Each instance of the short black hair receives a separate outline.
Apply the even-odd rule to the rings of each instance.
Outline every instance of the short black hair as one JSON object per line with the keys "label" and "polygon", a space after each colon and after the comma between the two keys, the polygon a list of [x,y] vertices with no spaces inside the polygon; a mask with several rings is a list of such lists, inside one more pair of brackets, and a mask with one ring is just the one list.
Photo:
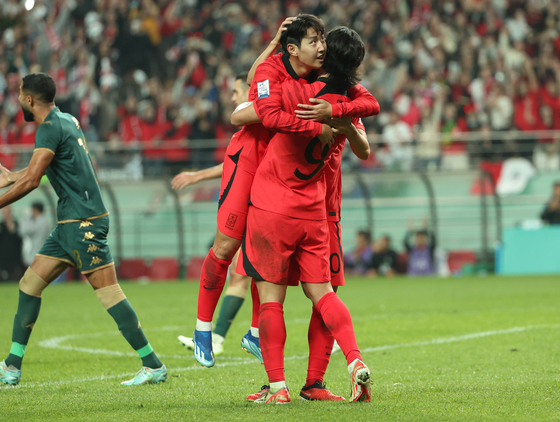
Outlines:
{"label": "short black hair", "polygon": [[44,207],[43,203],[39,202],[36,202],[32,203],[32,208],[36,209],[38,212],[43,213],[44,209]]}
{"label": "short black hair", "polygon": [[365,53],[365,47],[363,42],[357,32],[345,26],[341,26],[329,31],[326,38],[327,50],[323,65],[323,70],[329,74],[327,80],[338,89],[345,90],[356,84],[361,80],[359,76],[358,69],[364,59]]}
{"label": "short black hair", "polygon": [[29,74],[22,79],[22,90],[35,96],[39,100],[46,103],[53,103],[56,93],[56,85],[51,76],[45,73],[32,73],[34,74]]}
{"label": "short black hair", "polygon": [[323,35],[325,32],[325,28],[323,22],[316,16],[309,14],[299,14],[281,35],[280,44],[281,44],[283,53],[288,53],[288,45],[293,44],[300,48],[302,39],[306,36],[309,28],[314,29],[319,35]]}
{"label": "short black hair", "polygon": [[241,73],[236,76],[235,81],[240,80],[242,80],[246,85],[250,85],[247,82],[248,77],[248,73]]}

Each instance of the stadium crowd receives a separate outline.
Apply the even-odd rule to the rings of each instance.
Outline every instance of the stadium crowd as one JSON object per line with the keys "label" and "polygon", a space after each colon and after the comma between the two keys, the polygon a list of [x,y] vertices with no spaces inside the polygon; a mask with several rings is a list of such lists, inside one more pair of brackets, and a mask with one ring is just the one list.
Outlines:
{"label": "stadium crowd", "polygon": [[[34,143],[35,124],[25,122],[17,99],[21,77],[31,72],[45,71],[55,79],[58,88],[57,103],[61,109],[78,117],[89,142],[105,142],[113,150],[142,147],[143,159],[155,174],[162,173],[162,163],[176,163],[173,171],[185,166],[203,167],[222,161],[225,147],[235,129],[229,122],[232,110],[231,91],[235,76],[249,68],[275,34],[283,18],[303,12],[316,14],[323,19],[328,29],[345,24],[357,30],[365,42],[367,54],[362,71],[362,84],[378,98],[382,112],[377,118],[364,121],[369,135],[378,134],[375,152],[365,166],[375,169],[461,168],[482,160],[499,161],[515,155],[530,159],[540,168],[558,168],[560,138],[535,134],[498,139],[492,133],[503,131],[537,131],[560,128],[560,7],[557,1],[543,0],[355,0],[247,1],[155,0],[1,0],[0,5],[0,145]],[[16,165],[15,155],[0,149],[0,162],[9,167]],[[481,142],[464,142],[457,134],[478,131]],[[156,146],[163,141],[177,141],[177,147]]]}

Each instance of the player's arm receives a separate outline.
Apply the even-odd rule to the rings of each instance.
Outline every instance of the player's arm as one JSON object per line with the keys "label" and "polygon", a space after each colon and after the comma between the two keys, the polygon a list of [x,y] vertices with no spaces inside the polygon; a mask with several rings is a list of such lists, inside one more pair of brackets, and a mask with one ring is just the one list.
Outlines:
{"label": "player's arm", "polygon": [[246,102],[241,104],[236,108],[232,114],[231,119],[231,124],[237,126],[243,126],[247,125],[261,122],[256,112],[254,107],[253,102]]}
{"label": "player's arm", "polygon": [[333,118],[328,121],[333,127],[333,134],[341,134],[345,135],[349,142],[353,152],[359,159],[365,160],[369,158],[370,152],[370,147],[365,130],[357,127],[352,123],[352,119],[348,118]]}
{"label": "player's arm", "polygon": [[303,104],[298,104],[299,109],[295,111],[297,116],[302,119],[317,121],[326,121],[331,117],[357,117],[364,118],[379,114],[380,110],[379,103],[371,93],[361,85],[357,84],[349,89],[348,92],[353,101],[343,103],[331,104],[327,101],[315,98],[308,100],[315,105]]}
{"label": "player's arm", "polygon": [[16,172],[12,172],[0,164],[0,189],[11,185],[16,182],[24,176],[27,172],[27,168],[25,168]]}
{"label": "player's arm", "polygon": [[193,185],[205,180],[220,178],[222,174],[223,170],[223,163],[210,168],[194,172],[182,172],[177,175],[173,178],[171,183],[174,190],[180,190],[186,187],[186,186]]}
{"label": "player's arm", "polygon": [[51,150],[42,149],[40,150],[35,150],[28,166],[24,173],[13,185],[7,192],[0,196],[0,209],[22,198],[39,186],[41,179],[54,156]]}
{"label": "player's arm", "polygon": [[274,54],[280,46],[280,39],[282,34],[293,21],[294,17],[287,17],[283,22],[277,32],[275,37],[268,46],[263,52],[257,59],[254,63],[249,72],[247,78],[247,84],[251,85],[257,67],[268,58],[274,55]]}
{"label": "player's arm", "polygon": [[331,134],[331,139],[328,143],[332,144],[332,132],[329,126],[317,122],[302,120],[293,115],[283,111],[281,107],[282,101],[282,87],[283,77],[278,69],[270,61],[265,61],[257,67],[253,83],[251,89],[255,95],[250,95],[250,98],[255,98],[254,103],[255,110],[261,121],[264,126],[269,129],[277,132],[284,133],[296,134],[311,138],[318,137],[322,141]]}

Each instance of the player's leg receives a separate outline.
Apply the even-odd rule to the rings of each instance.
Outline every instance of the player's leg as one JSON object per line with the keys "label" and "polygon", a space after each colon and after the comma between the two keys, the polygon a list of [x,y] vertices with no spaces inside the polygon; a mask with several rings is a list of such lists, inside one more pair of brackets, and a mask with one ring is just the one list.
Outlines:
{"label": "player's leg", "polygon": [[263,364],[263,360],[259,336],[259,322],[260,304],[260,300],[256,284],[253,280],[251,283],[252,311],[252,317],[250,329],[244,336],[241,342],[241,347],[249,353],[253,354]]}
{"label": "player's leg", "polygon": [[[333,394],[325,388],[323,378],[329,363],[333,348],[334,338],[332,334],[325,324],[319,311],[313,305],[311,318],[308,333],[309,355],[306,384],[301,390],[300,395],[303,399],[312,400],[341,401],[345,398]],[[338,286],[345,285],[344,274],[342,264],[342,248],[340,238],[340,226],[338,222],[328,221],[329,232],[330,266],[331,284],[336,293]]]}
{"label": "player's leg", "polygon": [[258,323],[262,355],[270,386],[269,391],[265,391],[254,401],[258,403],[284,403],[290,401],[289,393],[286,386],[284,370],[284,349],[286,337],[286,330],[283,314],[283,304],[285,297],[290,258],[294,251],[298,240],[304,230],[303,225],[292,228],[291,224],[296,220],[276,214],[250,207],[247,218],[247,225],[238,272],[253,277],[256,283],[260,302]]}
{"label": "player's leg", "polygon": [[215,362],[212,346],[212,320],[216,307],[225,284],[228,269],[236,252],[241,244],[241,240],[225,235],[218,229],[216,233],[214,244],[206,258],[202,267],[198,296],[197,319],[193,339],[195,347],[194,353],[197,360],[201,365],[208,367],[212,367]]}
{"label": "player's leg", "polygon": [[257,403],[282,403],[290,401],[289,393],[287,389],[284,368],[284,351],[286,339],[286,328],[284,319],[283,306],[287,286],[263,281],[256,282],[261,302],[259,317],[259,328],[263,359],[269,382],[269,389],[254,401]]}
{"label": "player's leg", "polygon": [[167,380],[167,370],[154,352],[143,331],[141,325],[135,312],[118,283],[114,265],[109,265],[97,270],[87,273],[86,277],[96,293],[98,299],[117,324],[119,330],[130,345],[138,354],[142,361],[143,368],[136,375],[132,380],[123,382],[124,385],[135,385],[147,383],[155,383]]}
{"label": "player's leg", "polygon": [[251,281],[250,277],[241,275],[236,272],[240,249],[238,250],[229,268],[230,277],[228,287],[223,298],[215,328],[213,331],[213,344],[214,352],[217,356],[218,352],[217,347],[223,349],[222,345],[229,329],[233,321],[244,301]]}
{"label": "player's leg", "polygon": [[370,371],[363,362],[356,340],[350,313],[348,309],[336,294],[329,283],[304,283],[303,288],[305,293],[312,301],[314,306],[320,314],[326,326],[329,329],[340,346],[347,360],[348,370],[352,378],[352,394],[351,401],[371,401]]}
{"label": "player's leg", "polygon": [[195,359],[204,366],[209,367],[213,366],[215,362],[212,346],[212,319],[226,280],[228,268],[240,246],[245,229],[249,194],[254,174],[242,170],[237,167],[237,161],[226,160],[222,176],[221,193],[218,210],[216,235],[213,246],[203,263],[199,288],[197,318],[196,327],[193,337]]}
{"label": "player's leg", "polygon": [[68,262],[41,256],[36,256],[34,260],[23,276],[19,283],[19,295],[18,308],[14,320],[12,338],[12,346],[9,354],[5,361],[0,363],[0,382],[14,385],[18,383],[21,377],[21,372],[22,362],[33,327],[38,318],[40,310],[42,298],[42,291],[69,266]]}

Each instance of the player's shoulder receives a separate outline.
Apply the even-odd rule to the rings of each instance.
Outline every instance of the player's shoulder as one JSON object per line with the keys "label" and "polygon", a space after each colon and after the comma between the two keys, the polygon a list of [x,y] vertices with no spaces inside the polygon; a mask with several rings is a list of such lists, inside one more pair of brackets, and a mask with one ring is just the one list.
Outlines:
{"label": "player's shoulder", "polygon": [[286,74],[286,70],[285,65],[282,58],[283,54],[281,53],[270,57],[265,60],[258,66],[258,70],[262,73],[262,72],[266,72],[270,76],[282,76]]}
{"label": "player's shoulder", "polygon": [[51,134],[55,132],[60,131],[61,126],[59,117],[58,113],[53,110],[37,128],[37,134],[45,133]]}

